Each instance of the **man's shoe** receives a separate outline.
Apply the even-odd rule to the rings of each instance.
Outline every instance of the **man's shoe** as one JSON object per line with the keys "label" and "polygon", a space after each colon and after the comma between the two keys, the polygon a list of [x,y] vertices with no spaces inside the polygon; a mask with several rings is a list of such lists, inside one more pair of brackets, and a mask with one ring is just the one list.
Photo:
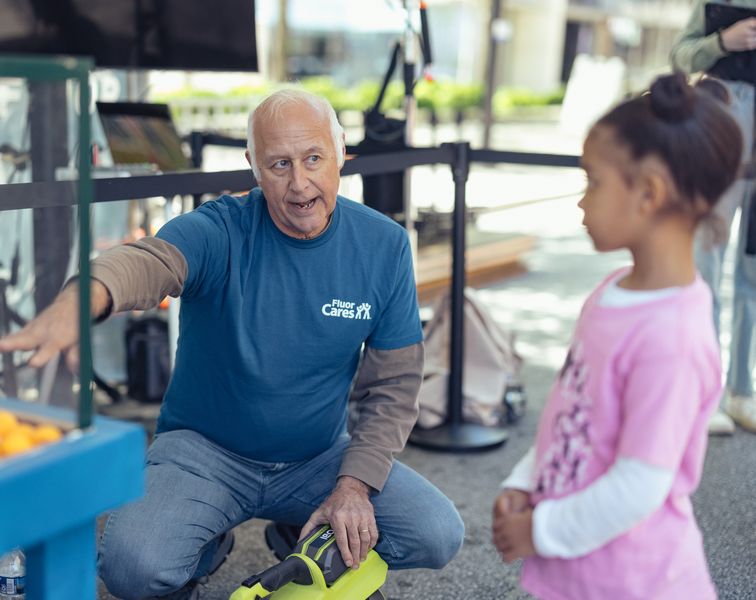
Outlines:
{"label": "man's shoe", "polygon": [[199,600],[199,588],[200,584],[205,582],[206,578],[192,579],[181,588],[164,596],[157,596],[148,598],[147,600]]}
{"label": "man's shoe", "polygon": [[200,596],[200,586],[208,582],[208,576],[216,572],[224,562],[234,547],[235,537],[232,530],[223,533],[219,538],[219,542],[208,571],[208,575],[190,580],[181,588],[166,595],[153,597],[147,600],[199,600]]}
{"label": "man's shoe", "polygon": [[265,528],[264,532],[267,545],[271,549],[278,560],[283,561],[292,551],[297,543],[301,528],[299,527],[278,522],[270,522]]}
{"label": "man's shoe", "polygon": [[725,400],[724,409],[729,416],[739,425],[743,428],[752,432],[756,432],[756,399],[750,396],[731,395]]}
{"label": "man's shoe", "polygon": [[233,549],[235,541],[236,540],[232,529],[221,534],[217,548],[208,571],[208,575],[211,575],[216,572],[225,561]]}
{"label": "man's shoe", "polygon": [[720,409],[717,409],[712,415],[708,423],[708,431],[709,435],[732,435],[735,431],[735,424],[731,417]]}

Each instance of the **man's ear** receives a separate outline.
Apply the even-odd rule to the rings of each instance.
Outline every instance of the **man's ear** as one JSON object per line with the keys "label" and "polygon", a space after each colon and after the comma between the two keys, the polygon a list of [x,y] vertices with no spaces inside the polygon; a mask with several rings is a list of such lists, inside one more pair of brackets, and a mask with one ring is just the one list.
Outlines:
{"label": "man's ear", "polygon": [[346,157],[346,150],[345,133],[342,133],[341,136],[340,144],[341,156],[340,161],[342,166],[344,164]]}
{"label": "man's ear", "polygon": [[245,150],[245,158],[247,162],[250,166],[251,167],[253,166],[251,161],[251,157],[249,151],[250,150]]}

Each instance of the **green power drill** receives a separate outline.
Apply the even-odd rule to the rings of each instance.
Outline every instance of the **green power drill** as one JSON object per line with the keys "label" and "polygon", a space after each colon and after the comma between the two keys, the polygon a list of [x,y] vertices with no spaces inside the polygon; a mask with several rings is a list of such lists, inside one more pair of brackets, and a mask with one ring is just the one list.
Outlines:
{"label": "green power drill", "polygon": [[291,553],[281,562],[266,570],[243,581],[240,587],[231,595],[230,600],[259,600],[268,598],[272,600],[384,600],[379,588],[385,583],[388,566],[374,550],[370,550],[357,570],[346,566],[336,543],[334,533],[329,525],[323,525],[313,531],[298,543]]}

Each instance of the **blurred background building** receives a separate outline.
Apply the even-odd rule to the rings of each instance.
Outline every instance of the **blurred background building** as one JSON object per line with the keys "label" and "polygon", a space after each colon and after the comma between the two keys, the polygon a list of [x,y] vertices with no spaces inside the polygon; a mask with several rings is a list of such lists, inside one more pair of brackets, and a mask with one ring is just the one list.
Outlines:
{"label": "blurred background building", "polygon": [[[421,108],[435,107],[443,119],[445,108],[474,111],[484,108],[486,89],[494,96],[493,119],[501,119],[511,107],[560,104],[578,62],[586,72],[595,72],[610,64],[613,76],[597,75],[601,81],[616,82],[608,92],[612,99],[626,92],[643,88],[655,74],[668,69],[668,53],[690,10],[690,0],[430,0],[428,7],[433,63],[431,72],[438,88],[451,85],[455,89],[417,89]],[[243,117],[251,96],[260,95],[275,82],[315,82],[316,90],[329,96],[338,109],[364,110],[371,102],[389,62],[393,42],[401,40],[408,21],[402,0],[322,0],[315,5],[307,0],[282,0],[257,3],[256,21],[260,72],[255,74],[184,72],[151,72],[122,92],[133,97],[166,100],[175,108],[179,127],[183,132],[202,127],[213,117],[213,129],[243,131]],[[401,86],[398,74],[384,106],[401,107]],[[117,86],[107,85],[104,94],[118,92]],[[416,19],[410,24],[419,31]]]}

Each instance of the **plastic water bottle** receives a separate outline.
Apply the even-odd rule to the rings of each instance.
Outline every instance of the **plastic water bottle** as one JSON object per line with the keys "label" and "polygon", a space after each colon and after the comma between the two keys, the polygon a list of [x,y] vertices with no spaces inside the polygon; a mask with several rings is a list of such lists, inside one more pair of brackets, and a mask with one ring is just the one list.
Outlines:
{"label": "plastic water bottle", "polygon": [[16,548],[9,552],[0,556],[0,600],[25,600],[25,555],[20,549]]}

